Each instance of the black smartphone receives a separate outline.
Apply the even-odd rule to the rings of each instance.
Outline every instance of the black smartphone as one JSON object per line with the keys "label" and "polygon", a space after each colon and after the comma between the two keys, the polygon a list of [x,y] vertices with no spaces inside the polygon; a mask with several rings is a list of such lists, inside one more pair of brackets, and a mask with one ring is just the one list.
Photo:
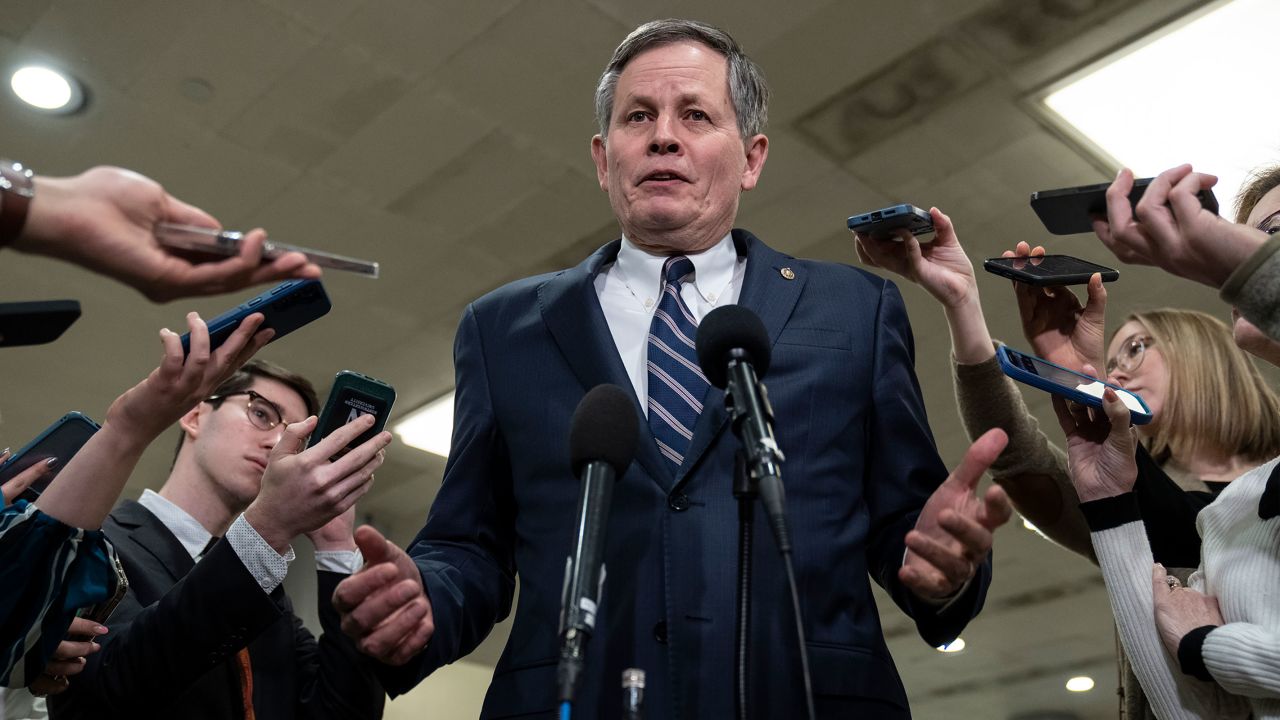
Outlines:
{"label": "black smartphone", "polygon": [[984,269],[989,272],[1033,286],[1060,286],[1078,284],[1086,284],[1094,273],[1100,273],[1104,282],[1116,281],[1119,275],[1117,270],[1067,255],[1054,255],[1035,257],[1009,257],[991,258],[984,261]]}
{"label": "black smartphone", "polygon": [[[1049,232],[1060,235],[1091,233],[1094,216],[1106,216],[1107,211],[1105,193],[1110,183],[1089,185],[1033,192],[1030,197],[1031,206]],[[1135,180],[1129,195],[1131,205],[1135,207],[1153,178],[1140,178]],[[1205,189],[1197,193],[1202,207],[1216,214],[1219,212],[1219,204],[1211,189]]]}
{"label": "black smartphone", "polygon": [[0,303],[0,347],[35,345],[52,342],[62,335],[81,315],[81,308],[78,300],[61,300]]}
{"label": "black smartphone", "polygon": [[334,456],[336,458],[373,437],[384,429],[395,398],[395,390],[386,382],[349,370],[344,370],[336,374],[332,388],[307,446],[313,447],[335,430],[363,415],[372,414],[375,418],[374,425],[356,438]]}
{"label": "black smartphone", "polygon": [[47,428],[38,436],[19,450],[0,466],[0,485],[6,483],[25,470],[50,458],[57,458],[58,463],[53,470],[24,491],[18,498],[34,502],[85,443],[101,428],[98,424],[80,412],[73,411],[66,414]]}
{"label": "black smartphone", "polygon": [[848,218],[847,223],[850,230],[877,239],[897,239],[896,230],[906,229],[916,236],[930,233],[934,231],[932,219],[929,212],[910,204],[899,204]]}
{"label": "black smartphone", "polygon": [[[328,313],[331,308],[331,302],[321,282],[313,279],[299,279],[285,282],[227,311],[207,322],[210,338],[210,350],[216,349],[232,334],[244,318],[255,312],[262,312],[265,320],[259,329],[271,328],[276,331],[271,343]],[[181,338],[184,354],[189,353],[190,333],[184,333]]]}

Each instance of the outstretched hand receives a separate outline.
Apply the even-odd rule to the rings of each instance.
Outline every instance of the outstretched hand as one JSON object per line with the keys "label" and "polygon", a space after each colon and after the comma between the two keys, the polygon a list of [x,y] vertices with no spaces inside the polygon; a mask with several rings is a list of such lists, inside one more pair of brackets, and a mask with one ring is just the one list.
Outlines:
{"label": "outstretched hand", "polygon": [[434,620],[430,601],[425,592],[420,571],[405,551],[384,538],[377,530],[369,526],[362,526],[356,530],[355,538],[365,560],[365,565],[359,572],[344,580],[334,589],[333,604],[342,616],[341,628],[356,644],[359,650],[386,664],[403,665],[424,649],[434,633]]}
{"label": "outstretched hand", "polygon": [[960,590],[973,576],[993,544],[993,530],[1008,521],[1013,513],[1011,504],[1002,487],[993,484],[980,498],[976,491],[981,477],[1003,450],[1009,440],[1003,430],[993,428],[977,439],[966,453],[960,464],[925,503],[914,529],[906,535],[907,555],[898,577],[918,597],[934,601],[946,599]]}
{"label": "outstretched hand", "polygon": [[[1065,400],[1056,394],[1052,399],[1054,409],[1066,438],[1070,473],[1080,501],[1085,502],[1120,495],[1132,490],[1137,474],[1135,455],[1137,442],[1132,429],[1130,412],[1112,388],[1105,388],[1102,411]],[[1093,366],[1085,366],[1086,374],[1094,374]]]}
{"label": "outstretched hand", "polygon": [[[1083,306],[1068,287],[1038,287],[1015,281],[1013,285],[1025,336],[1032,347],[1034,354],[1063,367],[1082,373],[1085,365],[1102,366],[1105,340],[1105,311],[1107,296],[1100,274],[1094,273],[1087,285],[1087,301]],[[1026,242],[1019,242],[1015,250],[1002,253],[1005,258],[1035,258],[1045,255],[1044,247],[1031,248]]]}
{"label": "outstretched hand", "polygon": [[972,265],[960,244],[952,222],[949,217],[935,207],[930,209],[936,236],[931,243],[923,244],[906,229],[899,229],[893,239],[877,239],[855,232],[855,249],[861,262],[869,266],[880,268],[896,273],[919,285],[946,307],[956,307],[977,296],[977,286]]}

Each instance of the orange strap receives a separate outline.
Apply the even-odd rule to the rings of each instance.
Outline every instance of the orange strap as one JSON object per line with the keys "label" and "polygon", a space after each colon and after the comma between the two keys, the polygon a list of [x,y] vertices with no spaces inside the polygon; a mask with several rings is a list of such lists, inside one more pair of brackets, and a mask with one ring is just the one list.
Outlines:
{"label": "orange strap", "polygon": [[240,684],[242,692],[242,699],[245,720],[255,720],[255,715],[253,707],[253,685],[252,670],[248,648],[242,648],[237,654],[240,673]]}

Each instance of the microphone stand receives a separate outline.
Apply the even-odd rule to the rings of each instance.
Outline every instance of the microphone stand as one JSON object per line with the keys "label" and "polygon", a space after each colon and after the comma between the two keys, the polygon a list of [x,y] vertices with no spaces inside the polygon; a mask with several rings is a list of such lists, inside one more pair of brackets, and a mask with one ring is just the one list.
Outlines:
{"label": "microphone stand", "polygon": [[756,485],[746,468],[746,458],[740,449],[735,455],[735,462],[733,494],[738,501],[738,542],[739,548],[736,593],[737,620],[735,629],[734,686],[735,716],[739,720],[747,720],[747,689],[749,685],[750,660],[749,655],[749,636],[751,612],[751,578],[753,535],[754,505],[757,495]]}

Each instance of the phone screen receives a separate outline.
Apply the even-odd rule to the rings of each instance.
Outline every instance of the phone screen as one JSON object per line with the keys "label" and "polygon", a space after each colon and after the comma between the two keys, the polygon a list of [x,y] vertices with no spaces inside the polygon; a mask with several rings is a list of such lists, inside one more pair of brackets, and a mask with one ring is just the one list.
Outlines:
{"label": "phone screen", "polygon": [[22,498],[33,501],[49,486],[61,470],[98,429],[96,424],[81,415],[71,415],[60,420],[40,437],[21,450],[0,467],[0,486],[35,464],[55,457],[59,461],[51,473],[45,475],[23,493]]}
{"label": "phone screen", "polygon": [[319,426],[313,434],[313,441],[308,444],[313,445],[339,428],[365,415],[372,415],[376,418],[374,425],[355,439],[345,448],[338,453],[338,456],[370,439],[382,431],[391,405],[386,399],[363,392],[356,387],[346,386],[338,389],[335,396],[328,403]]}
{"label": "phone screen", "polygon": [[[1081,392],[1101,400],[1105,388],[1109,386],[1099,379],[1071,371],[1046,362],[1037,357],[1018,353],[1008,352],[1009,356],[1026,370],[1061,386]],[[1114,386],[1110,386],[1128,409],[1139,414],[1147,415],[1151,413],[1133,393]]]}
{"label": "phone screen", "polygon": [[1067,255],[1047,255],[1040,257],[991,258],[989,262],[1002,265],[1011,269],[1036,277],[1052,278],[1061,276],[1090,275],[1094,273],[1111,273],[1115,271],[1110,268]]}

